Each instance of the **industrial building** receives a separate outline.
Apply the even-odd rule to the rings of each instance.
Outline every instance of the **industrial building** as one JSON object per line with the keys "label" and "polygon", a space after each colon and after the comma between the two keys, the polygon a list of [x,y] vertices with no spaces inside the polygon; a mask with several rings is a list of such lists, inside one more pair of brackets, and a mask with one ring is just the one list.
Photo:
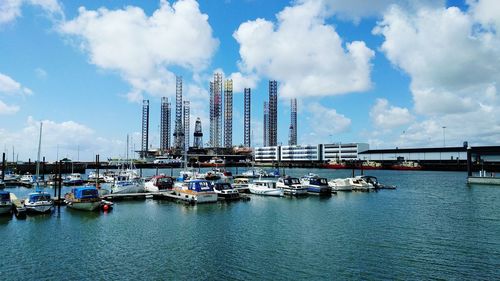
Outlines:
{"label": "industrial building", "polygon": [[175,141],[174,148],[178,150],[180,150],[184,148],[184,128],[182,122],[183,107],[182,94],[182,77],[178,76],[176,78],[176,101],[175,124],[175,128],[174,135]]}
{"label": "industrial building", "polygon": [[225,81],[224,86],[224,147],[228,148],[232,148],[232,132],[233,110],[233,81],[230,79]]}
{"label": "industrial building", "polygon": [[142,127],[141,146],[140,158],[145,158],[147,154],[148,148],[149,125],[149,100],[143,100],[142,115]]}
{"label": "industrial building", "polygon": [[361,160],[384,161],[402,161],[404,160],[411,161],[456,160],[466,160],[467,154],[467,145],[459,147],[443,147],[421,148],[404,148],[386,149],[368,150],[361,152],[359,156]]}
{"label": "industrial building", "polygon": [[288,143],[290,146],[297,145],[297,100],[298,99],[295,98],[291,99],[291,107],[290,105],[291,113],[291,119],[289,129],[289,143]]}
{"label": "industrial building", "polygon": [[171,136],[170,138],[171,130],[171,105],[167,97],[162,97],[161,102],[160,128],[160,149],[162,154],[169,150],[171,146]]}
{"label": "industrial building", "polygon": [[218,73],[214,73],[214,80],[210,82],[210,147],[221,147],[222,143],[222,94],[223,90],[222,79],[222,74]]}
{"label": "industrial building", "polygon": [[265,147],[269,146],[269,136],[268,138],[269,130],[269,106],[268,102],[265,101],[264,103],[263,114],[263,147]]}
{"label": "industrial building", "polygon": [[269,81],[269,101],[268,108],[269,112],[268,117],[268,135],[267,133],[268,139],[268,146],[277,146],[277,132],[278,128],[277,117],[278,112],[277,111],[277,103],[278,87],[276,79],[271,81]]}
{"label": "industrial building", "polygon": [[199,149],[203,148],[203,137],[202,128],[201,119],[198,117],[195,122],[194,138],[193,145],[194,148]]}
{"label": "industrial building", "polygon": [[184,101],[183,104],[183,123],[184,129],[183,127],[184,135],[183,146],[183,150],[187,150],[189,149],[190,139],[189,137],[190,133],[190,102],[188,101]]}

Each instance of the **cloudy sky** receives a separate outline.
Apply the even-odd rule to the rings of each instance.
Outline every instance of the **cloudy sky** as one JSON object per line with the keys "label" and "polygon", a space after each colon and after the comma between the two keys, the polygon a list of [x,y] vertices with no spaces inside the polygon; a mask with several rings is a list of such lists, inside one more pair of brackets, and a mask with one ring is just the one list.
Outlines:
{"label": "cloudy sky", "polygon": [[279,81],[278,142],[287,143],[291,97],[297,98],[299,110],[298,126],[299,144],[313,144],[331,142],[368,142],[372,148],[435,146],[459,146],[466,140],[473,145],[500,145],[500,102],[496,87],[500,79],[500,6],[496,0],[441,1],[437,0],[298,0],[294,1],[232,0],[127,1],[123,0],[89,1],[24,0],[2,0],[0,4],[0,148],[11,160],[13,151],[20,161],[36,157],[39,121],[44,123],[42,153],[50,160],[65,157],[90,161],[98,152],[102,158],[124,156],[126,152],[126,135],[130,135],[136,149],[140,147],[141,103],[143,99],[150,99],[150,144],[158,147],[160,100],[162,96],[173,98],[175,93],[175,75],[183,75],[185,99],[191,101],[191,121],[201,116],[205,133],[204,142],[208,142],[208,84],[215,71],[235,81],[233,144],[243,143],[243,87],[252,87],[252,143],[262,145],[263,102],[268,98],[267,85],[270,79]]}

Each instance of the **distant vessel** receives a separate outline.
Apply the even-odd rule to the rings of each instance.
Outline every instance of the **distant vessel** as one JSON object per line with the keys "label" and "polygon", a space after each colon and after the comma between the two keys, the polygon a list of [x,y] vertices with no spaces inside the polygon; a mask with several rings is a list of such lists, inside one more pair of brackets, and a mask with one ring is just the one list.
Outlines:
{"label": "distant vessel", "polygon": [[322,165],[323,168],[334,169],[346,169],[347,167],[347,165],[346,164],[342,162],[337,159],[333,159],[328,162]]}
{"label": "distant vessel", "polygon": [[368,170],[377,169],[382,169],[382,164],[378,162],[372,161],[367,161],[362,163],[362,169]]}
{"label": "distant vessel", "polygon": [[68,193],[64,196],[67,206],[71,208],[81,210],[92,211],[96,210],[100,207],[101,203],[101,199],[99,197],[97,188],[90,186],[85,186],[83,187],[78,187],[72,188],[70,193]]}
{"label": "distant vessel", "polygon": [[397,170],[418,170],[422,169],[421,165],[419,163],[412,161],[403,161],[403,162],[396,164],[392,166],[392,169]]}

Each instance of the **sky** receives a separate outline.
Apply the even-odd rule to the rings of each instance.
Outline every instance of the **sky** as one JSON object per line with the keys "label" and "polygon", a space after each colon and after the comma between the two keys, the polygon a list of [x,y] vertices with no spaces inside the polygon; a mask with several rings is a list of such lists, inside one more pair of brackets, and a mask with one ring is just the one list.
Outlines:
{"label": "sky", "polygon": [[243,87],[252,88],[252,146],[262,146],[263,124],[263,104],[268,98],[268,80],[278,80],[278,143],[287,144],[291,98],[298,99],[298,144],[368,142],[371,149],[402,147],[459,146],[466,140],[471,145],[500,145],[500,120],[497,84],[500,80],[500,7],[496,0],[373,0],[313,0],[277,1],[255,0],[103,1],[1,0],[0,5],[0,148],[9,158],[23,161],[36,158],[39,124],[43,122],[42,153],[50,162],[65,157],[75,160],[90,161],[99,153],[101,158],[125,157],[127,134],[131,140],[130,150],[140,149],[142,99],[150,100],[150,148],[159,147],[160,100],[164,96],[174,101],[176,75],[183,76],[183,98],[191,102],[191,133],[197,117],[201,117],[205,144],[209,139],[209,83],[215,72],[223,73],[225,79],[234,79],[233,145],[243,144]]}

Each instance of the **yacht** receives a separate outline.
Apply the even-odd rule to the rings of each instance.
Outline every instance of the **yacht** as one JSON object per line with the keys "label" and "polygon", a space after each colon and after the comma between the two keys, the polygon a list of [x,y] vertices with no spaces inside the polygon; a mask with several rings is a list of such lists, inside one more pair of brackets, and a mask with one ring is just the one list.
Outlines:
{"label": "yacht", "polygon": [[171,177],[164,175],[159,175],[153,177],[149,180],[145,182],[144,187],[147,192],[157,192],[167,190],[171,190],[173,187],[174,183],[174,179]]}
{"label": "yacht", "polygon": [[214,184],[214,191],[217,193],[218,197],[224,198],[226,200],[236,200],[240,199],[240,196],[239,191],[232,187],[230,183],[224,182],[217,182],[215,183]]}
{"label": "yacht", "polygon": [[284,191],[282,188],[278,188],[275,181],[269,180],[255,180],[253,183],[249,184],[249,189],[250,193],[255,194],[261,195],[276,196],[282,196],[284,195]]}
{"label": "yacht", "polygon": [[332,180],[328,181],[328,185],[335,191],[352,191],[352,186],[350,183],[349,179],[346,179],[338,178],[336,179],[330,179]]}
{"label": "yacht", "polygon": [[235,178],[232,186],[240,193],[249,193],[249,179],[247,178]]}
{"label": "yacht", "polygon": [[218,195],[214,191],[213,187],[210,181],[204,180],[196,179],[194,180],[190,180],[180,183],[176,184],[174,188],[174,195],[177,195],[182,200],[190,202],[199,203],[208,203],[217,202]]}
{"label": "yacht", "polygon": [[307,195],[307,188],[301,185],[300,181],[298,178],[288,177],[283,177],[278,179],[276,186],[283,189],[285,195]]}
{"label": "yacht", "polygon": [[70,193],[65,194],[64,200],[68,207],[75,209],[89,211],[93,211],[98,209],[101,204],[101,200],[98,194],[97,188],[93,186],[85,186],[79,187],[72,188]]}
{"label": "yacht", "polygon": [[144,183],[142,179],[131,176],[133,175],[127,174],[123,174],[115,177],[111,189],[111,193],[115,194],[134,193],[140,193],[145,191],[144,188]]}
{"label": "yacht", "polygon": [[0,214],[3,214],[10,213],[13,207],[13,204],[10,196],[10,192],[2,190],[0,190]]}
{"label": "yacht", "polygon": [[329,195],[336,192],[330,187],[326,178],[322,178],[315,174],[310,173],[300,179],[302,185],[306,187],[308,192],[308,193],[312,194],[325,195]]}

